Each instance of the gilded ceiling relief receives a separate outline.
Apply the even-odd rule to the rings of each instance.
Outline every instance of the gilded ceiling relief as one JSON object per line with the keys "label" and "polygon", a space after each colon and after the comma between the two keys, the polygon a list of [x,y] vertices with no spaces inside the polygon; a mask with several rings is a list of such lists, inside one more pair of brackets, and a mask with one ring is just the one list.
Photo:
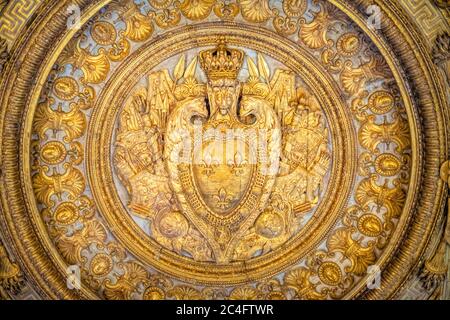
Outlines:
{"label": "gilded ceiling relief", "polygon": [[[246,56],[246,78],[242,83],[237,79],[243,68],[245,53],[219,44],[219,48],[202,51],[187,64],[185,55],[181,55],[172,71],[165,69],[152,72],[147,76],[147,86],[136,88],[134,94],[130,96],[121,112],[113,161],[120,180],[126,188],[131,212],[150,220],[151,236],[162,245],[181,254],[186,253],[195,260],[226,262],[234,260],[247,260],[253,256],[263,254],[281,245],[300,229],[312,215],[308,213],[317,206],[321,193],[325,188],[324,179],[330,164],[329,140],[326,119],[317,102],[307,88],[298,85],[300,80],[290,70],[276,69],[273,75],[265,58],[260,54],[254,54],[259,63]],[[206,76],[198,77],[196,73],[199,58]],[[194,117],[197,121],[197,130],[191,123]],[[267,191],[257,193],[258,188]],[[198,219],[202,211],[205,216]],[[208,101],[209,111],[204,101]],[[197,188],[197,192],[189,193]]]}
{"label": "gilded ceiling relief", "polygon": [[[254,297],[268,297],[276,292],[278,298],[342,298],[381,254],[395,228],[404,203],[410,160],[410,142],[408,125],[402,114],[402,102],[387,65],[359,29],[347,21],[344,15],[327,3],[286,2],[279,8],[263,1],[241,1],[229,10],[208,0],[195,7],[185,0],[176,10],[168,1],[164,12],[148,10],[153,3],[125,1],[108,7],[77,37],[64,50],[36,113],[34,123],[36,135],[33,185],[44,219],[59,251],[69,264],[81,264],[84,282],[107,298]],[[332,113],[303,76],[277,60],[278,51],[268,51],[272,57],[245,45],[245,41],[211,36],[206,48],[192,49],[173,58],[169,47],[157,66],[123,80],[119,66],[130,55],[139,60],[138,48],[153,36],[186,20],[200,21],[211,15],[212,21],[222,18],[220,12],[226,12],[231,20],[235,10],[240,10],[242,21],[260,23],[276,17],[267,27],[287,36],[311,53],[306,59],[321,67],[315,73],[328,72],[333,85],[341,91],[341,114],[350,119],[328,118]],[[184,263],[201,269],[204,262],[216,263],[220,269],[243,270],[240,261],[261,265],[257,282],[246,284],[230,275],[223,277],[224,283],[238,282],[225,288],[189,285],[190,276],[178,277],[186,283],[180,284],[162,274],[173,273],[166,264],[156,265],[157,273],[152,269],[152,260],[164,256],[182,272]],[[349,195],[341,204],[347,207],[343,213],[328,207],[329,223],[317,221],[329,182],[353,173],[343,171],[344,154],[355,153],[358,166],[354,182],[349,179],[342,186]],[[123,237],[133,238],[136,227],[142,231],[156,253],[148,253],[144,264],[132,256],[143,252],[123,244]],[[109,231],[111,220],[104,221],[103,211],[113,211],[124,208],[121,218],[134,225],[119,240]],[[99,104],[104,83],[116,83],[128,88],[121,105]],[[92,145],[110,144],[106,162],[99,165],[101,171],[107,166],[114,172],[105,173],[105,181],[94,177],[98,173],[91,165],[100,154],[84,148],[93,139]],[[322,237],[315,240],[316,250],[304,257],[291,253],[319,225]],[[91,192],[110,197],[108,192],[95,191],[102,185],[121,198],[110,207],[98,208]],[[288,252],[289,260],[263,268],[263,261],[277,256],[279,250]],[[86,141],[87,128],[97,128],[97,121],[114,122],[107,134],[96,129]],[[221,280],[208,273],[191,278],[220,284]],[[117,116],[98,117],[95,112],[112,107]],[[353,133],[357,136],[352,152],[337,141],[351,141]],[[265,280],[265,269],[280,272],[280,276]],[[329,127],[329,122],[338,122],[339,126]],[[91,175],[91,186],[86,175]]]}
{"label": "gilded ceiling relief", "polygon": [[[120,0],[109,3],[91,18],[62,49],[44,85],[32,118],[30,161],[32,195],[55,252],[67,266],[79,266],[83,287],[94,295],[106,299],[334,299],[351,298],[366,285],[371,268],[384,266],[410,217],[412,181],[416,178],[417,134],[407,92],[399,80],[396,63],[387,58],[376,37],[367,35],[345,12],[328,1],[311,0],[281,1],[254,0],[224,1]],[[426,265],[437,270],[429,278],[445,273],[440,262],[446,245],[442,244]],[[441,65],[447,66],[444,38],[435,55]],[[16,264],[8,263],[13,272]]]}

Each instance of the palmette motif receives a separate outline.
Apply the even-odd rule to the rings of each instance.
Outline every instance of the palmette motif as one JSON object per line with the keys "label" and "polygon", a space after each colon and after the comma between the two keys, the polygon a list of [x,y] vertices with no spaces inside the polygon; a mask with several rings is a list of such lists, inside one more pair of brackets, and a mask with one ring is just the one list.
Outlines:
{"label": "palmette motif", "polygon": [[240,6],[242,16],[247,20],[252,22],[259,23],[267,21],[269,18],[274,16],[277,10],[270,8],[269,2],[265,0],[239,0],[238,3]]}
{"label": "palmette motif", "polygon": [[203,19],[209,15],[212,9],[215,2],[214,0],[185,0],[176,3],[178,7],[183,14],[183,15],[192,20],[199,20]]}

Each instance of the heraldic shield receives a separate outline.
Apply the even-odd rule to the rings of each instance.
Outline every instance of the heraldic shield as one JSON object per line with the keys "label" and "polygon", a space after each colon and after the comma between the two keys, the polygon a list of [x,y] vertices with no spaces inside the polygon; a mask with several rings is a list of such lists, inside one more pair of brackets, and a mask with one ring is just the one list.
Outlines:
{"label": "heraldic shield", "polygon": [[254,223],[259,214],[264,210],[270,195],[279,166],[281,133],[279,120],[270,104],[262,99],[248,95],[242,95],[241,85],[237,78],[245,54],[241,51],[227,48],[222,42],[216,49],[200,52],[200,63],[208,78],[206,90],[206,98],[195,98],[182,100],[170,115],[167,122],[165,156],[171,186],[185,215],[208,240],[217,262],[225,263],[230,260],[237,242]]}

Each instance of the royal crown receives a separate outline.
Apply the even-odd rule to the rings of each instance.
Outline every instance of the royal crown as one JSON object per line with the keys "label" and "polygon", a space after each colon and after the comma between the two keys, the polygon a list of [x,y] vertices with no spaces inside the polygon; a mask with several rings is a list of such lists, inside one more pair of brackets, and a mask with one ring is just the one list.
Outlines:
{"label": "royal crown", "polygon": [[202,68],[206,74],[209,80],[213,80],[225,78],[235,80],[242,66],[244,57],[244,52],[240,50],[227,48],[224,42],[225,41],[221,41],[215,49],[207,50],[200,52],[200,63]]}

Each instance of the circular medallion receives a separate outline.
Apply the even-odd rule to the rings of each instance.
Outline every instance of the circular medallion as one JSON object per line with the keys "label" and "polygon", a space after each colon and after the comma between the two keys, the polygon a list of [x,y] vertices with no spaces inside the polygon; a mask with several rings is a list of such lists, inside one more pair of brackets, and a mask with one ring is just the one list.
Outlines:
{"label": "circular medallion", "polygon": [[397,174],[400,170],[402,165],[399,159],[395,156],[391,154],[381,154],[376,158],[375,163],[375,169],[377,173],[383,176],[393,176]]}
{"label": "circular medallion", "polygon": [[156,220],[158,224],[160,232],[166,237],[170,239],[177,238],[185,236],[188,231],[189,226],[188,222],[184,216],[178,212],[172,212],[168,213],[164,213],[159,219],[157,216]]}
{"label": "circular medallion", "polygon": [[259,216],[255,224],[256,232],[264,237],[269,238],[274,238],[279,236],[282,234],[284,227],[284,223],[283,219],[279,214],[272,212],[265,212]]}
{"label": "circular medallion", "polygon": [[54,214],[56,222],[62,225],[69,225],[73,223],[77,220],[79,216],[77,207],[71,203],[70,202],[66,202],[61,204],[56,208],[56,209]]}
{"label": "circular medallion", "polygon": [[94,41],[101,45],[112,45],[116,40],[117,34],[116,30],[112,24],[108,22],[102,21],[98,22],[97,22],[92,26],[91,33],[92,37]]}
{"label": "circular medallion", "polygon": [[79,87],[79,86],[75,79],[70,77],[61,77],[57,79],[56,78],[53,88],[53,90],[56,96],[57,97],[62,100],[69,101],[76,97],[78,95]]}
{"label": "circular medallion", "polygon": [[113,265],[111,258],[108,255],[104,254],[98,254],[93,257],[93,258],[91,262],[90,268],[93,274],[98,277],[104,276],[111,272]]}
{"label": "circular medallion", "polygon": [[338,51],[341,55],[346,56],[352,56],[356,54],[360,51],[361,47],[361,41],[357,34],[353,33],[346,33],[339,38],[337,44]]}
{"label": "circular medallion", "polygon": [[394,102],[395,102],[394,98],[391,93],[390,93],[386,91],[378,91],[370,95],[369,100],[368,106],[371,111],[376,114],[383,114],[389,112],[394,106]]}
{"label": "circular medallion", "polygon": [[362,234],[366,235],[370,237],[376,237],[380,235],[383,230],[383,227],[381,222],[379,218],[376,216],[372,214],[366,214],[362,216],[361,216],[358,221],[358,228]]}
{"label": "circular medallion", "polygon": [[334,286],[340,283],[342,278],[342,273],[340,268],[336,263],[330,262],[325,262],[320,265],[318,274],[319,274],[320,279],[326,284],[332,286]]}
{"label": "circular medallion", "polygon": [[45,144],[40,151],[40,155],[41,157],[46,163],[54,165],[60,163],[65,159],[67,154],[65,146],[60,142],[56,141],[52,141]]}

